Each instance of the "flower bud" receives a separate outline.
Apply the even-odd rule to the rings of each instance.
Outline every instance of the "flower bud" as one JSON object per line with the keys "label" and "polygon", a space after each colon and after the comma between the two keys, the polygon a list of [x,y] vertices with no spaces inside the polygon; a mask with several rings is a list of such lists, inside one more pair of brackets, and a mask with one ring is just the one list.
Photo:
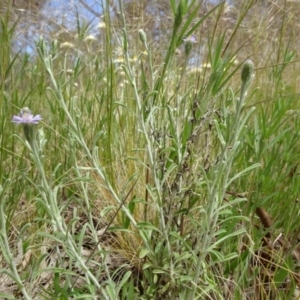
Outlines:
{"label": "flower bud", "polygon": [[147,40],[146,35],[143,29],[141,29],[137,32],[139,32],[139,36],[141,41],[145,44],[147,43]]}
{"label": "flower bud", "polygon": [[253,63],[250,59],[248,59],[244,62],[241,75],[241,79],[243,84],[247,84],[247,85],[251,82],[253,75],[254,64]]}
{"label": "flower bud", "polygon": [[197,42],[196,36],[195,35],[191,35],[191,36],[184,38],[183,40],[185,44],[185,54],[187,57],[190,53],[192,49],[193,44],[196,44]]}

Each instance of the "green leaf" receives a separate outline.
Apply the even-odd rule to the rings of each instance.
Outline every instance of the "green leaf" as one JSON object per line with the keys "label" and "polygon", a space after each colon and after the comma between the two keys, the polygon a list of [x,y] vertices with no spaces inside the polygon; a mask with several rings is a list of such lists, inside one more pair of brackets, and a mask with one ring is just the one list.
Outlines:
{"label": "green leaf", "polygon": [[148,255],[149,252],[150,254],[150,251],[148,249],[144,248],[140,251],[139,256],[140,260],[141,259]]}
{"label": "green leaf", "polygon": [[170,3],[172,11],[175,17],[176,11],[176,5],[175,0],[170,0]]}
{"label": "green leaf", "polygon": [[[208,251],[210,251],[215,248],[220,244],[226,240],[232,237],[234,237],[245,233],[245,229],[243,228],[240,229],[236,230],[235,232],[229,233],[223,237],[219,239],[211,246],[211,248],[210,246]],[[222,233],[222,231],[219,232]]]}
{"label": "green leaf", "polygon": [[228,188],[232,182],[241,177],[245,175],[249,172],[256,168],[258,168],[262,165],[259,163],[255,163],[257,164],[254,164],[246,168],[232,177],[228,182],[226,186],[226,188]]}
{"label": "green leaf", "polygon": [[152,272],[154,274],[164,274],[168,271],[161,269],[153,269]]}
{"label": "green leaf", "polygon": [[159,229],[150,223],[146,222],[138,222],[137,224],[137,228],[140,229],[148,229],[156,231],[160,233],[161,233]]}
{"label": "green leaf", "polygon": [[230,274],[240,265],[248,258],[249,254],[249,250],[247,247],[241,254],[234,258],[231,262],[227,262],[226,267],[224,273],[224,275],[228,275]]}
{"label": "green leaf", "polygon": [[143,265],[142,269],[145,270],[151,267],[153,267],[153,264],[151,263],[147,263],[143,264]]}

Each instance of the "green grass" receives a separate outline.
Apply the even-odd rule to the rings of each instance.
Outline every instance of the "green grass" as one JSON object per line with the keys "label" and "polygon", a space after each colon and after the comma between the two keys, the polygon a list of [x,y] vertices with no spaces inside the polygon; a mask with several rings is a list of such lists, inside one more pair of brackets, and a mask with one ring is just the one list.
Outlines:
{"label": "green grass", "polygon": [[[78,19],[77,27],[70,47],[62,41],[47,41],[41,38],[36,43],[36,54],[14,53],[11,44],[18,26],[9,21],[9,16],[1,17],[0,40],[0,99],[1,103],[0,188],[0,299],[296,299],[299,283],[299,182],[299,105],[297,40],[293,33],[299,22],[295,15],[297,10],[287,2],[285,7],[260,6],[253,1],[239,7],[239,14],[231,15],[224,3],[205,11],[196,1],[170,0],[169,13],[172,24],[159,45],[142,23],[148,17],[140,12],[135,24],[130,17],[129,6],[121,6],[118,20],[105,12],[105,25],[98,40],[86,39],[91,25]],[[29,107],[35,115],[40,113],[43,118],[39,125],[32,125],[36,139],[26,141],[22,125],[16,126],[10,120],[24,107]],[[197,44],[182,41],[193,33],[197,38]],[[238,20],[230,24],[228,17]],[[249,59],[255,64],[253,71]]]}

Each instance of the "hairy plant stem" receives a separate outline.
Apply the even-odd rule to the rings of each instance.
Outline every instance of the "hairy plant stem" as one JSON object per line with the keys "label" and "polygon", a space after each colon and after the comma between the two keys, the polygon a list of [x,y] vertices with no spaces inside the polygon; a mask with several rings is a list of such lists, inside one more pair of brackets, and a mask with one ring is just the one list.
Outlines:
{"label": "hairy plant stem", "polygon": [[45,198],[47,207],[48,214],[51,216],[54,228],[54,233],[57,229],[65,238],[65,241],[67,246],[67,250],[69,250],[76,261],[78,262],[82,269],[97,288],[100,288],[99,282],[95,276],[91,272],[82,258],[78,253],[78,249],[76,249],[76,245],[72,237],[68,234],[66,225],[60,213],[58,206],[57,207],[56,191],[52,189],[48,182],[46,178],[44,169],[43,164],[40,157],[39,152],[35,138],[30,141],[30,148],[32,152],[32,156],[37,169],[41,177],[42,184],[43,190],[46,194]]}
{"label": "hairy plant stem", "polygon": [[[228,185],[230,172],[233,164],[233,161],[240,143],[238,139],[244,124],[241,119],[241,111],[243,107],[246,96],[247,90],[250,84],[252,77],[253,63],[248,61],[244,65],[242,73],[242,80],[240,97],[237,101],[236,110],[233,125],[230,129],[230,134],[226,142],[219,131],[219,137],[223,151],[222,151],[219,164],[216,172],[215,179],[210,187],[208,183],[208,197],[207,201],[208,205],[204,223],[202,230],[196,245],[195,250],[198,254],[198,261],[194,275],[194,284],[192,288],[188,293],[187,299],[192,300],[194,299],[197,287],[197,283],[200,276],[204,274],[205,270],[204,268],[205,260],[211,249],[215,235],[217,224],[219,217],[219,209],[222,203]],[[245,68],[250,66],[248,65],[251,64],[250,69]],[[216,121],[215,124],[218,128],[218,124]],[[249,72],[245,74],[245,69]]]}

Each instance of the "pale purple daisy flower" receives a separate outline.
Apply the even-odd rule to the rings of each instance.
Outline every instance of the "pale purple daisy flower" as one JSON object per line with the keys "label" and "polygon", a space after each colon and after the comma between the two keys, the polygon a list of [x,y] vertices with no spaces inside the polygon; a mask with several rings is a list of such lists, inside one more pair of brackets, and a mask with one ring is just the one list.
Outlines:
{"label": "pale purple daisy flower", "polygon": [[195,35],[193,35],[195,34],[191,35],[187,37],[186,37],[182,40],[186,43],[189,42],[193,44],[197,43],[197,39]]}
{"label": "pale purple daisy flower", "polygon": [[42,118],[39,114],[35,116],[33,115],[29,109],[30,108],[24,107],[20,112],[19,116],[13,116],[12,121],[13,123],[18,124],[38,124],[42,119]]}
{"label": "pale purple daisy flower", "polygon": [[25,108],[21,109],[20,114],[17,116],[13,116],[12,121],[13,123],[18,124],[22,124],[26,140],[28,141],[32,148],[33,149],[35,149],[36,145],[35,140],[36,137],[34,125],[38,124],[42,119],[43,118],[39,115],[34,116],[28,107],[23,107]]}

